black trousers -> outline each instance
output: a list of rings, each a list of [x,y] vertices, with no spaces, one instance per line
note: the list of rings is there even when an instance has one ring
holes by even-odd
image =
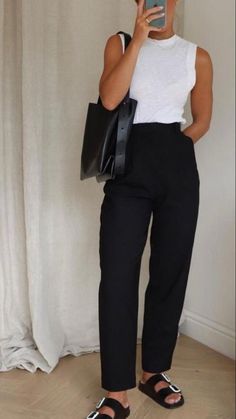
[[[127,151],[126,174],[106,181],[103,188],[105,194],[101,205],[99,247],[101,275],[99,287],[99,325],[101,372],[101,386],[108,391],[120,391],[136,387],[136,354],[139,284],[141,260],[147,237],[151,216],[152,220],[150,235],[149,281],[145,293],[145,300],[142,339],[142,369],[149,372],[161,372],[170,369],[174,350],[178,334],[178,326],[183,306],[199,209],[199,188],[200,182],[193,141],[182,132],[178,122],[167,124],[157,122],[133,124]]]

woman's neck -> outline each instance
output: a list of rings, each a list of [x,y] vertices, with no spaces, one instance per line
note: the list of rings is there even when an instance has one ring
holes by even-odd
[[[150,31],[148,37],[152,38],[153,39],[161,40],[163,39],[167,39],[173,36],[174,34],[175,36],[175,33],[173,29],[174,28],[171,28],[161,33],[157,33],[156,31]]]

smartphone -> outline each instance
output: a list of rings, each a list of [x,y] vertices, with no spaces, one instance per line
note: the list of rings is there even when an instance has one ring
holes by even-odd
[[[164,6],[162,7],[164,8],[156,13],[160,13],[165,12],[165,15],[163,17],[156,19],[152,20],[150,23],[151,26],[154,26],[158,28],[162,28],[166,26],[167,20],[167,1],[169,0],[145,0],[145,9],[149,9],[158,6]]]

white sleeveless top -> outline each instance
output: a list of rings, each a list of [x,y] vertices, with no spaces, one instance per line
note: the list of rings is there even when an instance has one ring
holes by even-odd
[[[130,97],[136,99],[138,102],[133,123],[148,122],[157,122],[168,123],[177,122],[186,123],[186,119],[183,117],[184,109],[189,93],[195,85],[196,79],[196,71],[195,67],[196,57],[197,45],[184,39],[176,34],[170,37],[170,38],[159,40],[148,37],[143,43],[139,51],[130,86]],[[124,34],[119,34],[121,38],[124,52]]]

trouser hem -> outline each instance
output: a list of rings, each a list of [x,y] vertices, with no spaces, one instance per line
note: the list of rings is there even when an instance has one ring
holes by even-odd
[[[171,369],[171,364],[163,365],[164,366],[156,365],[147,365],[143,364],[142,367],[143,371],[153,373],[160,373]]]
[[[130,383],[119,385],[107,385],[104,383],[101,384],[101,387],[105,390],[110,392],[123,391],[124,391],[137,387],[137,385],[136,381],[132,383]]]

